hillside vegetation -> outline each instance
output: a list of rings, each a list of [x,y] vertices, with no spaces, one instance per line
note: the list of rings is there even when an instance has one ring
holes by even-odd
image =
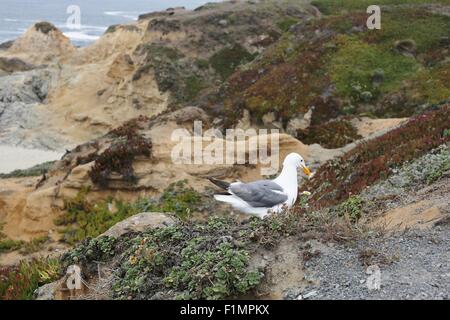
[[[266,0],[209,4],[190,12],[182,10],[145,14],[134,24],[110,27],[99,41],[84,50],[72,48],[64,55],[54,56],[64,80],[49,99],[48,105],[58,106],[55,126],[85,141],[54,162],[0,176],[5,183],[0,209],[5,211],[0,238],[0,255],[34,257],[15,265],[0,268],[0,299],[30,299],[49,294],[53,298],[106,299],[201,299],[256,298],[298,299],[311,287],[333,291],[332,284],[313,280],[308,271],[317,267],[317,279],[345,273],[345,268],[336,269],[331,252],[337,252],[348,260],[358,254],[357,286],[369,265],[402,267],[401,273],[408,274],[396,257],[367,247],[375,241],[395,241],[382,222],[392,217],[406,223],[402,231],[419,226],[424,233],[437,225],[444,234],[448,227],[450,112],[450,0],[382,0],[382,30],[368,30],[366,26],[368,1],[345,0],[285,1]],[[251,165],[175,165],[170,157],[172,131],[182,128],[190,132],[195,120],[203,121],[204,129],[251,128],[280,128],[280,156],[294,151],[302,153],[315,172],[310,180],[300,179],[299,199],[292,210],[264,219],[239,215],[213,201],[214,188],[206,178],[216,176],[226,180],[257,179],[260,167]],[[72,264],[80,265],[87,287],[72,297],[64,287],[65,271]],[[11,48],[20,50],[32,35],[62,37],[52,25],[40,24]],[[137,229],[133,217],[139,214],[168,218],[174,223],[147,225],[145,230]],[[27,135],[39,142],[57,141],[52,135],[59,130],[38,131],[32,124]],[[352,282],[350,298],[374,298],[375,294],[356,290]],[[69,82],[75,69],[92,83]],[[53,248],[57,243],[69,248],[62,255]],[[34,236],[29,240],[17,236],[17,229]],[[44,257],[36,255],[44,248],[56,256]],[[20,53],[40,66],[41,58]],[[124,231],[114,235],[107,232],[116,227]],[[394,119],[395,126],[376,126]],[[91,90],[68,98],[75,90]],[[349,259],[348,248],[358,248]],[[29,91],[30,83],[24,75],[23,81]],[[46,110],[44,98],[38,108]],[[32,70],[32,80],[41,71]],[[445,242],[438,251],[447,249]]]

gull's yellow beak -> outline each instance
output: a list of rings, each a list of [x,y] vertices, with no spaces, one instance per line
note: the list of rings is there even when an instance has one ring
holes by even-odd
[[[303,168],[304,173],[309,177],[311,176],[311,172],[309,168],[305,166]]]

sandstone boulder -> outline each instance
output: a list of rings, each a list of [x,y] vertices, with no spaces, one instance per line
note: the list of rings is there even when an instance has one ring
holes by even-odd
[[[112,227],[100,236],[107,236],[117,238],[127,233],[134,232],[142,232],[146,230],[164,227],[171,226],[177,223],[177,219],[173,216],[169,214],[159,213],[140,213],[122,221]]]
[[[64,35],[61,31],[51,24],[47,22],[39,22],[32,26],[20,37],[16,40],[8,50],[9,53],[16,54],[21,54],[28,57],[31,62],[40,63],[52,61],[54,57],[59,58],[70,55],[75,52],[76,48],[72,44],[69,38]]]

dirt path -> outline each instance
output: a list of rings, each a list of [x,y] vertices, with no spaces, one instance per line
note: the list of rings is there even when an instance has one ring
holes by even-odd
[[[450,224],[446,223],[427,231],[410,231],[404,234],[398,234],[385,239],[374,239],[368,242],[362,241],[353,246],[335,246],[317,245],[320,255],[312,259],[305,264],[308,279],[317,283],[307,288],[303,293],[312,293],[311,299],[450,299],[450,248],[448,244],[450,240]],[[380,272],[380,282],[381,286],[379,290],[369,290],[367,281],[371,275],[367,274],[368,265],[378,265]]]
[[[404,193],[389,204],[390,208],[378,219],[387,222],[384,236],[370,236],[353,244],[337,245],[312,242],[313,258],[305,263],[306,279],[312,284],[298,294],[307,295],[311,299],[450,299],[450,177],[446,176],[430,185],[421,185]],[[368,274],[370,265],[372,270],[380,269],[380,288],[376,290],[368,290],[368,280],[373,274]],[[402,224],[396,224],[397,219]]]

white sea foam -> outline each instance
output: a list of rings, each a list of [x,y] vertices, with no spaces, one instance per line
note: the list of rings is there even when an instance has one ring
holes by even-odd
[[[100,38],[100,36],[94,35],[90,35],[83,32],[75,31],[68,31],[63,33],[70,39],[73,41],[87,42],[94,41]]]
[[[24,32],[22,31],[10,31],[0,30],[0,34],[8,34],[6,35],[13,34],[21,34]]]
[[[8,146],[0,145],[0,173],[8,173],[15,170],[20,169],[27,169],[31,167],[48,161],[52,161],[60,159],[63,153],[52,151],[48,151],[33,149],[28,149],[20,147]]]
[[[25,19],[21,19],[7,18],[2,19],[7,22],[25,22],[29,23],[30,22],[35,22],[39,20]]]
[[[117,16],[133,20],[137,20],[138,16],[139,16],[139,12],[133,11],[105,11],[104,14],[107,15],[113,16]]]
[[[78,30],[82,30],[91,31],[102,32],[106,31],[107,27],[103,26],[88,25],[82,24],[76,29]],[[68,28],[67,24],[59,24],[55,26],[60,30],[67,29],[71,29],[69,28]]]

